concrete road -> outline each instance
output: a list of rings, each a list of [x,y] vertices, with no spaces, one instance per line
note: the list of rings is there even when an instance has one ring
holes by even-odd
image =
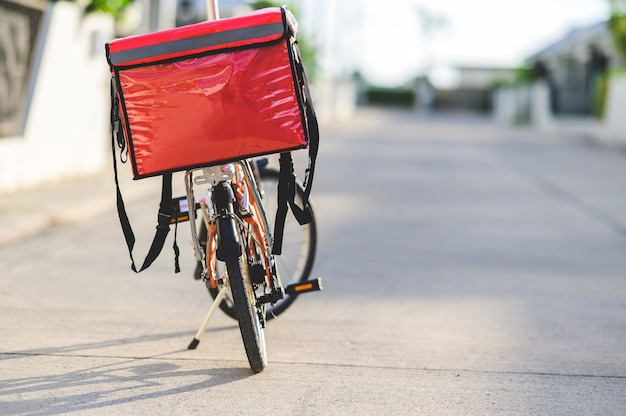
[[[320,240],[315,276],[324,277],[324,292],[304,296],[266,330],[270,366],[257,376],[249,370],[236,324],[220,312],[197,350],[185,350],[210,304],[202,285],[192,279],[193,262],[186,229],[179,230],[183,272],[175,276],[169,242],[154,267],[139,275],[132,274],[115,212],[111,209],[73,224],[64,224],[0,247],[0,415],[108,414],[117,415],[258,414],[355,415],[626,415],[626,154],[597,147],[572,134],[539,134],[527,129],[502,129],[470,116],[437,116],[429,118],[410,113],[369,110],[349,122],[324,129],[314,193]],[[156,180],[153,192],[128,204],[141,255],[152,237],[158,194]]]

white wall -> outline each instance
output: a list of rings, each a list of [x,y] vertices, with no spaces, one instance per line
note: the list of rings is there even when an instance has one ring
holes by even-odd
[[[531,104],[530,100],[532,95],[531,90],[528,86],[520,86],[518,87],[507,87],[497,89],[493,94],[493,114],[496,121],[502,124],[511,125],[525,123],[529,121]]]
[[[493,115],[496,121],[503,124],[516,124],[523,120],[535,127],[544,130],[555,130],[576,132],[586,134],[600,144],[610,147],[626,148],[626,73],[613,72],[610,77],[608,84],[604,118],[599,120],[592,117],[560,116],[554,116],[551,112],[549,102],[550,98],[547,85],[541,81],[530,86],[512,87],[497,90],[494,94],[494,108]]]
[[[84,15],[75,4],[67,2],[56,2],[51,5],[44,20],[49,22],[48,28],[43,28],[44,40],[39,71],[36,77],[31,104],[27,116],[25,129],[22,136],[0,138],[0,192],[14,190],[66,178],[90,174],[100,171],[109,160],[109,73],[104,50],[104,43],[112,38],[112,20],[106,15]]]
[[[602,139],[608,146],[626,147],[626,74],[616,74],[614,73],[608,86],[606,106],[605,120],[606,130],[603,135]]]

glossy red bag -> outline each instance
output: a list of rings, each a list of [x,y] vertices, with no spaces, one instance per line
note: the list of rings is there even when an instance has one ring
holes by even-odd
[[[304,91],[306,81],[297,69],[301,67],[295,41],[297,23],[287,8],[269,8],[244,16],[206,22],[158,32],[113,40],[106,45],[107,58],[114,78],[114,104],[118,109],[135,179],[176,171],[222,163],[265,154],[284,152],[308,147],[307,126]]]

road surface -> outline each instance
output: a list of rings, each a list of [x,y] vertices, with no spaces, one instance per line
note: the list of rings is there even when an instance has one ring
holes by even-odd
[[[478,117],[443,115],[428,117],[409,112],[365,109],[352,120],[324,128],[313,195],[319,227],[319,251],[313,277],[322,276],[325,291],[301,297],[288,312],[267,326],[269,366],[256,376],[249,369],[235,322],[218,312],[197,350],[186,350],[210,303],[201,283],[192,280],[193,262],[187,229],[178,229],[183,272],[175,276],[170,241],[153,267],[137,276],[132,272],[113,205],[79,221],[57,222],[56,226],[0,246],[0,415],[98,414],[133,415],[207,414],[404,415],[621,415],[626,414],[626,154],[598,147],[573,134],[539,134],[528,128],[504,129]],[[128,207],[138,240],[137,257],[144,253],[153,234],[158,198],[158,179],[153,191],[131,201]],[[70,203],[76,195],[58,194]]]

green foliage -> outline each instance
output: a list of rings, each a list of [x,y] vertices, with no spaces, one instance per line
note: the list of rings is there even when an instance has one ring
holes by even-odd
[[[86,13],[99,12],[105,13],[111,15],[116,19],[120,18],[125,8],[133,2],[133,0],[89,0],[84,7]],[[78,0],[68,0],[81,5],[85,5],[85,2]],[[51,0],[54,1],[61,1],[59,0]]]
[[[536,79],[535,73],[531,67],[527,66],[521,66],[514,69],[515,74],[515,84],[526,84],[530,83]]]
[[[608,0],[610,4],[611,13],[614,14],[614,13],[621,14],[626,14],[626,0]]]
[[[608,24],[617,50],[621,53],[623,57],[626,57],[626,14],[612,14],[609,20]]]
[[[604,71],[604,73],[596,75],[595,79],[593,80],[594,86],[592,90],[593,108],[593,115],[598,119],[603,119],[605,115],[606,105],[606,100],[608,84],[608,73]]]
[[[248,2],[250,6],[251,7],[256,10],[264,8],[273,7],[278,7],[282,5],[282,3],[269,0],[253,0],[255,1],[250,1]]]
[[[611,13],[608,24],[609,28],[615,44],[616,48],[623,57],[626,58],[626,0],[609,0],[610,3]]]
[[[111,15],[116,19],[120,18],[122,13],[127,6],[131,4],[133,0],[91,0],[86,8],[86,12],[93,12],[98,11],[106,13]]]

